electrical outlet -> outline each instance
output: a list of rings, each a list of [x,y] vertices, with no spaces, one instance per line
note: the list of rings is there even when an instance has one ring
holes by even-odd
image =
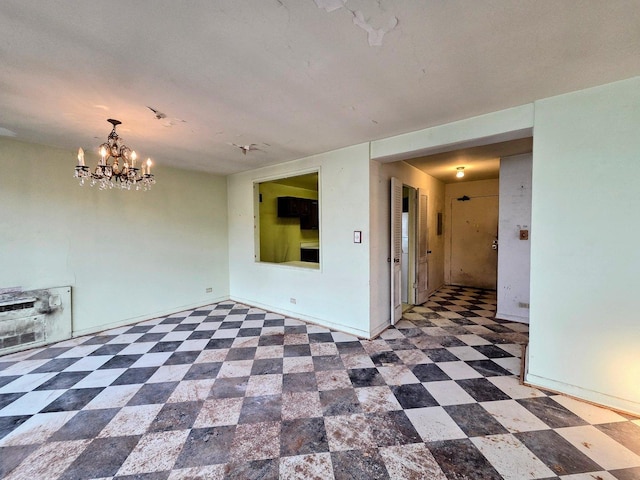
[[[522,240],[528,240],[529,238],[529,231],[525,229],[521,229],[519,233],[519,239]]]
[[[210,287],[206,288],[206,293],[212,293],[212,289],[213,288]]]
[[[296,304],[297,302],[298,301],[294,298],[290,298],[290,303],[292,304]]]

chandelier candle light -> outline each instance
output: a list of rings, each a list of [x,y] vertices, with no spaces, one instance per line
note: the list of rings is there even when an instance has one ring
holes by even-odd
[[[87,180],[91,180],[91,186],[98,184],[100,189],[112,188],[118,184],[123,189],[130,190],[133,186],[137,190],[149,190],[155,182],[155,178],[151,173],[151,167],[152,163],[150,159],[143,163],[141,172],[136,166],[137,153],[124,144],[116,132],[116,126],[122,123],[117,119],[106,120],[114,126],[106,142],[100,145],[99,151],[101,159],[93,172],[85,165],[83,148],[78,149],[78,164],[75,168],[74,178],[78,178],[81,186]],[[114,160],[110,164],[110,159]]]

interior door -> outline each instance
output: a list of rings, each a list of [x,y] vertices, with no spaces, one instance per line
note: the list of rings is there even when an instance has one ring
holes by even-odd
[[[416,304],[421,304],[427,301],[428,285],[428,255],[429,251],[428,242],[428,197],[425,193],[425,189],[418,189],[418,197],[417,208],[418,212],[417,219],[417,264],[416,287]]]
[[[452,199],[451,212],[451,235],[450,278],[451,284],[456,285],[488,289],[496,289],[497,283],[497,250],[491,246],[497,240],[498,226],[498,195],[467,198],[468,200]]]
[[[391,182],[390,213],[391,213],[390,232],[390,258],[391,266],[390,270],[391,274],[390,282],[391,288],[391,324],[393,325],[402,317],[401,288],[401,255],[402,251],[401,247],[402,237],[402,183],[399,179],[392,177]]]

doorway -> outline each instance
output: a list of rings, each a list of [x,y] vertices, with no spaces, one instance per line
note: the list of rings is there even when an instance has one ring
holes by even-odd
[[[450,284],[453,285],[495,290],[497,286],[498,246],[498,195],[476,196],[464,196],[451,199],[450,268]]]
[[[415,274],[416,270],[415,261],[415,233],[416,229],[415,208],[417,189],[403,184],[401,235],[401,294],[402,308],[403,312],[415,304]]]

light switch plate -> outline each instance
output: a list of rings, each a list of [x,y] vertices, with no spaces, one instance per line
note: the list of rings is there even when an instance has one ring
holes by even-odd
[[[354,231],[354,234],[353,239],[354,243],[361,243],[362,239],[362,235],[361,231]]]

